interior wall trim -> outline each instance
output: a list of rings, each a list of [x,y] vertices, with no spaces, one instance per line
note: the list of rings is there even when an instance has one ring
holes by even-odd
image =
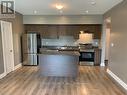
[[[14,71],[15,70],[22,67],[22,63],[19,64],[14,67]],[[4,73],[0,74],[0,79],[4,78],[4,77],[7,75],[5,71]]]
[[[14,67],[14,70],[18,69],[22,67],[22,63],[19,64]]]
[[[105,65],[105,63],[101,63],[100,66],[104,67]]]
[[[6,75],[5,71],[4,73],[0,74],[0,79],[1,79],[6,76]]]
[[[111,71],[112,70],[107,69],[107,73],[119,84],[127,91],[127,84],[116,75]]]

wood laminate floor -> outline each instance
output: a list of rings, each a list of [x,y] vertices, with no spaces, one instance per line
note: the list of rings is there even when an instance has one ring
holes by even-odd
[[[56,77],[44,77],[40,76],[39,71],[37,67],[23,67],[11,73],[2,79],[0,81],[0,95],[126,95],[116,86],[114,82],[111,81],[107,73],[106,73],[104,68],[88,66],[81,66],[79,67],[80,71],[79,75],[76,79],[74,78],[68,78],[60,77],[62,78]]]

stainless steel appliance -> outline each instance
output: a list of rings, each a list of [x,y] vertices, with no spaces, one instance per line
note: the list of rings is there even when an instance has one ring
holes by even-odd
[[[38,64],[37,59],[38,59],[37,56],[37,50],[38,52],[37,45],[37,34],[35,33],[31,33],[27,34],[23,34],[22,39],[22,44],[23,58],[23,65],[37,65]]]
[[[80,61],[80,65],[94,65],[94,50],[92,49],[90,50],[82,50],[80,51],[80,55],[79,59]]]
[[[79,48],[80,50],[80,58],[79,56],[80,65],[94,65],[95,53],[95,52],[91,44],[80,44]]]

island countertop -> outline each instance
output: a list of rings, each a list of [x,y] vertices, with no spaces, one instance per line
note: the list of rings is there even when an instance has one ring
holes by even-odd
[[[54,51],[50,51],[46,50],[48,51],[44,51],[38,54],[39,55],[44,55],[42,54],[51,55],[63,55],[76,56],[80,56],[80,53],[77,51],[58,51],[52,50]]]
[[[76,56],[80,56],[80,55],[79,51],[71,50],[55,50],[45,49],[41,49],[39,55],[45,54],[48,55],[63,55]]]

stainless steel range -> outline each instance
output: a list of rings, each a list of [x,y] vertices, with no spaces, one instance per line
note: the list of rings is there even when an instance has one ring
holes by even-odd
[[[95,54],[94,50],[91,45],[87,46],[89,45],[81,45],[79,46],[80,50],[80,58],[79,56],[80,65],[94,65],[94,60]]]

